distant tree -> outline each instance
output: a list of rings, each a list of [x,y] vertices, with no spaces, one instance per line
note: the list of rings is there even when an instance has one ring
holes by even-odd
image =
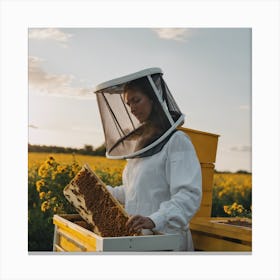
[[[101,156],[105,156],[106,152],[106,150],[105,143],[103,144],[97,148],[96,148],[94,152],[95,152],[95,155]]]
[[[29,143],[28,144],[28,152],[49,153],[71,153],[88,155],[92,155],[105,156],[106,151],[105,144],[105,143],[98,147],[99,148],[94,149],[92,145],[85,144],[83,148],[77,148],[63,147],[53,146],[37,145],[33,145]]]
[[[92,154],[93,150],[93,146],[91,145],[86,145],[88,144],[84,145],[84,150],[86,154]]]
[[[245,170],[239,170],[237,171],[236,172],[236,173],[241,174],[249,174],[251,173]]]

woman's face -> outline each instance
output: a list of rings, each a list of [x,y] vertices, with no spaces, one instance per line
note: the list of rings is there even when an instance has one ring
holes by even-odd
[[[131,90],[126,92],[124,96],[125,102],[130,108],[131,112],[138,120],[141,123],[145,122],[149,117],[151,113],[153,104],[153,102],[148,96],[144,94],[140,91],[133,91]]]

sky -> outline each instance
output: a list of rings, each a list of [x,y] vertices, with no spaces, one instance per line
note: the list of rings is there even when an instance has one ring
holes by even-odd
[[[29,144],[51,145],[82,148],[85,144],[97,147],[105,141],[96,99],[93,91],[97,84],[150,67],[160,67],[163,72],[163,77],[182,112],[186,115],[184,127],[212,133],[220,135],[215,166],[220,171],[252,170],[251,163],[251,46],[251,29],[247,28],[61,28],[29,28],[28,57],[29,98],[28,102]]]

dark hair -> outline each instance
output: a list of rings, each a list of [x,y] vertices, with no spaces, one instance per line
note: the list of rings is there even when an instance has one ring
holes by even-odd
[[[138,79],[127,82],[124,86],[124,93],[128,92],[129,91],[139,91],[149,97],[150,99],[155,100],[155,94],[150,82],[147,77],[141,77],[143,78],[138,78]]]
[[[153,101],[153,106],[152,111],[149,117],[149,122],[153,124],[154,127],[157,127],[158,133],[159,134],[161,134],[165,132],[170,126],[170,124],[160,104],[155,92],[150,83],[150,82],[147,77],[143,77],[138,79],[137,79],[126,83],[124,87],[124,93],[128,92],[129,91],[139,91],[145,95],[150,99]]]

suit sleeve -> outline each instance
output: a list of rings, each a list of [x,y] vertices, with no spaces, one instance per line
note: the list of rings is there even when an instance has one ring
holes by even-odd
[[[107,185],[106,187],[109,192],[122,204],[126,203],[125,202],[125,194],[124,187],[123,185],[114,187]]]
[[[158,211],[155,212],[149,216],[156,225],[154,229],[160,231],[166,226],[173,228],[186,230],[190,221],[199,208],[201,202],[202,192],[202,181],[200,164],[193,146],[189,138],[182,133],[176,133],[173,138],[170,139],[167,150],[167,158],[165,166],[165,176],[170,188],[170,200],[162,202]]]
[[[125,166],[122,176],[122,179],[124,183],[124,184],[119,186],[113,187],[109,185],[106,186],[107,190],[122,204],[125,204],[125,189],[126,191],[125,185],[127,173],[127,170]]]

